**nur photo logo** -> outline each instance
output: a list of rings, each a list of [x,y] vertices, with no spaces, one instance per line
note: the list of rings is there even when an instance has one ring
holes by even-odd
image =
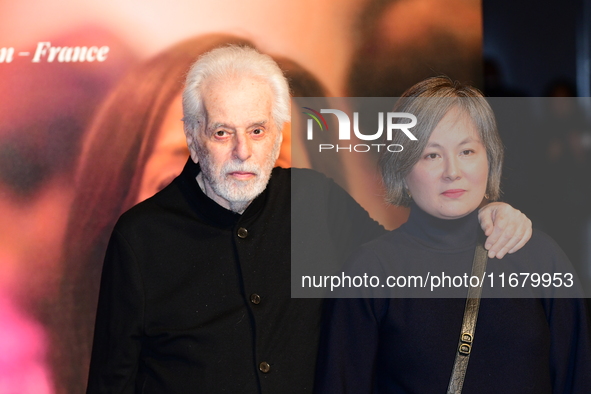
[[[393,152],[400,152],[405,148],[400,144],[377,143],[349,144],[345,142],[351,141],[352,133],[358,139],[364,141],[370,141],[383,140],[383,135],[385,130],[386,136],[385,141],[392,141],[392,137],[395,132],[403,132],[410,141],[415,141],[418,139],[409,130],[417,124],[417,119],[413,114],[402,112],[377,112],[378,123],[377,132],[369,134],[363,133],[360,129],[359,112],[353,112],[353,122],[351,122],[350,116],[344,111],[337,109],[321,109],[318,111],[310,107],[302,107],[305,111],[301,112],[309,117],[306,124],[306,139],[312,141],[314,137],[315,132],[327,133],[329,132],[337,134],[339,143],[335,144],[320,143],[318,146],[319,152],[331,150],[338,152],[340,151],[357,152],[367,152],[372,151],[379,152],[386,150]],[[331,114],[337,117],[338,130],[329,130],[328,122],[322,114]]]

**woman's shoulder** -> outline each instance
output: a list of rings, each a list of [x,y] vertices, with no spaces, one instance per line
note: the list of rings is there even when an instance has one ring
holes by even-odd
[[[531,239],[519,250],[512,254],[508,254],[501,260],[496,260],[488,264],[488,271],[494,272],[498,276],[503,273],[505,278],[514,278],[513,283],[519,285],[510,290],[529,289],[535,297],[544,298],[550,297],[565,298],[577,298],[584,293],[575,269],[567,256],[558,244],[548,235],[540,229],[534,228]],[[515,295],[522,298],[523,294],[520,293]]]
[[[568,260],[568,258],[564,252],[554,239],[538,228],[534,227],[532,230],[532,236],[528,242],[519,250],[515,254],[516,257],[527,254],[541,257],[545,260],[552,259]]]

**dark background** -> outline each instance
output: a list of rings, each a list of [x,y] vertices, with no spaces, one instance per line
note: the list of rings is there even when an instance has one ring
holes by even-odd
[[[591,0],[569,0],[565,2],[546,0],[483,0],[483,25],[484,91],[490,97],[537,97],[529,101],[513,101],[513,114],[497,115],[499,131],[506,147],[503,186],[503,200],[522,210],[532,219],[534,226],[550,234],[564,250],[578,270],[582,280],[591,284],[591,115],[590,55],[591,51]],[[587,98],[569,99],[563,97],[550,101],[537,98],[550,96],[574,96]],[[561,113],[556,108],[563,104],[569,109]],[[526,127],[524,119],[532,119]]]
[[[577,86],[578,95],[588,97],[590,92],[589,61],[590,46],[591,4],[590,0],[569,0],[562,2],[551,0],[483,0],[483,47],[484,57],[494,59],[500,67],[506,86],[528,96],[544,96],[548,85],[557,80],[566,80]]]

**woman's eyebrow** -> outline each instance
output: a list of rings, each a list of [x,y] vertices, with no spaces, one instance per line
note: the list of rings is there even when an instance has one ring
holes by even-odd
[[[471,137],[467,137],[467,138],[460,142],[458,145],[463,145],[473,142],[477,142],[477,140]]]
[[[428,142],[426,146],[428,148],[442,148],[442,145],[437,142]],[[461,141],[458,145],[464,145],[468,143],[476,141],[475,139],[471,137],[467,137],[467,138]]]

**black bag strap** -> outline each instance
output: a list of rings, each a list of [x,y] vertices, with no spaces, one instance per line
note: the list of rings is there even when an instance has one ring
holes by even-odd
[[[476,286],[474,287],[470,286],[466,301],[462,326],[459,342],[452,372],[448,387],[447,394],[459,394],[461,393],[474,339],[474,334],[476,326],[482,290],[482,286]],[[473,260],[471,276],[475,276],[479,278],[480,285],[483,284],[488,257],[482,241],[480,240],[476,247]]]

